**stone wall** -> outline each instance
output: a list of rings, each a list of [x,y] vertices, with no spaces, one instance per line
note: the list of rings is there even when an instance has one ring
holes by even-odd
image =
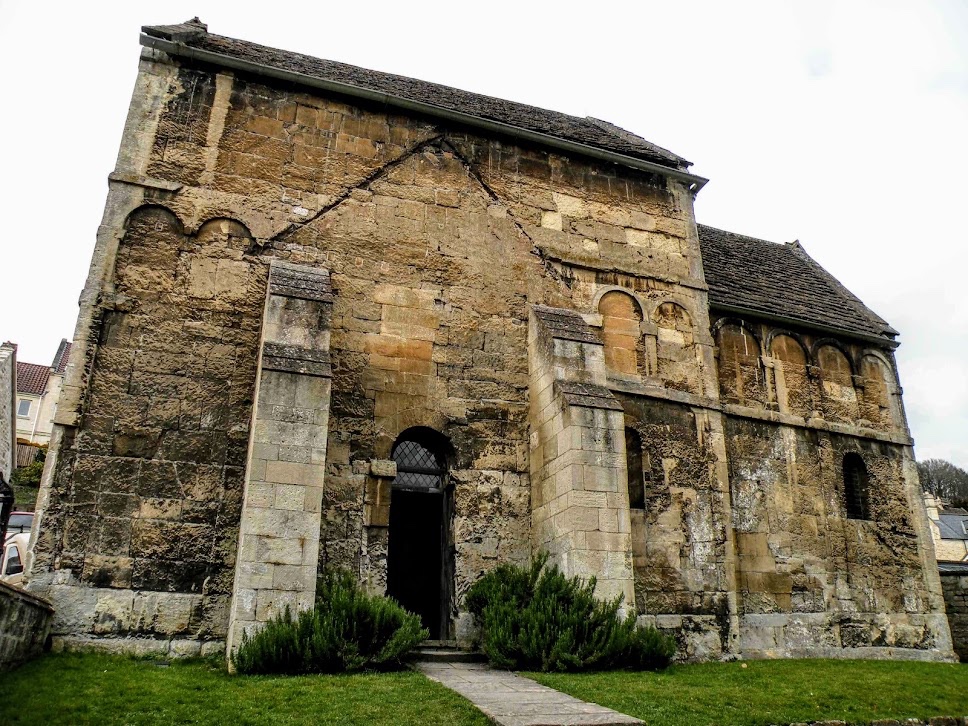
[[[523,562],[544,547],[571,573],[599,576],[605,594],[622,593],[644,618],[676,634],[684,658],[724,657],[745,652],[791,654],[787,646],[765,647],[748,619],[740,644],[740,617],[790,615],[797,605],[824,619],[867,592],[909,619],[889,621],[894,644],[927,647],[941,602],[937,585],[918,578],[920,522],[904,520],[913,469],[890,357],[821,340],[766,338],[747,321],[711,325],[691,194],[682,181],[482,135],[426,117],[404,116],[360,100],[329,97],[245,75],[186,65],[157,52],[145,50],[81,308],[44,481],[28,586],[55,600],[58,644],[100,642],[157,652],[192,653],[219,650],[230,632],[254,628],[284,603],[309,604],[315,567],[347,567],[374,593],[386,590],[395,442],[416,427],[432,429],[447,441],[445,534],[441,543],[453,568],[442,590],[449,634],[470,634],[461,605],[470,583],[500,562]],[[800,571],[794,562],[814,541],[794,542],[785,528],[791,494],[778,477],[793,456],[804,463],[803,527],[833,507],[834,454],[852,447],[878,453],[871,471],[889,494],[880,511],[900,512],[896,529],[862,526]],[[328,277],[332,293],[318,305],[274,291],[268,272],[289,268],[298,275]],[[647,506],[629,511],[625,428],[640,435]],[[558,335],[531,312],[552,309],[572,321],[581,338]],[[900,547],[901,561],[877,574],[874,561],[887,546]],[[774,471],[758,493],[758,467]]]
[[[645,507],[631,510],[636,609],[646,620],[678,636],[680,655],[691,659],[719,658],[732,651],[731,637],[734,625],[730,618],[731,571],[734,567],[729,538],[729,504],[719,484],[716,467],[719,456],[715,446],[716,438],[708,412],[672,402],[662,402],[622,395],[626,425],[639,433],[643,448]]]
[[[941,573],[941,581],[948,621],[950,627],[954,650],[963,663],[968,663],[968,575],[961,573]]]
[[[16,347],[4,343],[0,348],[0,474],[8,482],[16,464]]]
[[[718,346],[720,388],[724,403],[731,498],[737,557],[737,603],[744,654],[763,656],[855,652],[897,658],[897,648],[944,652],[951,642],[940,612],[940,592],[913,459],[890,353],[851,342],[747,320],[724,317],[713,324]],[[863,467],[862,491],[855,492],[844,471],[850,456]]]
[[[48,637],[53,609],[48,601],[26,592],[19,588],[0,581],[0,671],[10,669],[42,653]]]

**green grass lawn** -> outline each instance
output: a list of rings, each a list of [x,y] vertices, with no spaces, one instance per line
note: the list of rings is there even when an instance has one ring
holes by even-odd
[[[573,675],[529,674],[533,679],[587,701],[592,701],[644,720],[649,726],[685,726],[722,725],[751,726],[833,719],[854,723],[882,719],[925,718],[939,716],[968,716],[968,664],[872,661],[788,660],[726,663],[674,666],[661,673],[614,672]]]
[[[0,724],[227,724],[233,726],[283,724],[445,724],[449,726],[484,726],[489,723],[469,702],[415,672],[343,676],[268,677],[229,676],[220,665],[199,661],[172,661],[169,667],[160,667],[156,662],[92,654],[47,655],[0,677]]]
[[[174,661],[165,667],[154,661],[93,654],[47,655],[12,672],[0,674],[0,724],[230,724],[434,724],[483,726],[489,722],[462,698],[415,672],[345,676],[249,677],[227,675],[220,662]],[[662,673],[609,672],[578,675],[529,674],[539,682],[642,719],[651,726],[764,725],[827,719],[858,721],[968,715],[968,665],[869,661],[761,661],[675,666]]]

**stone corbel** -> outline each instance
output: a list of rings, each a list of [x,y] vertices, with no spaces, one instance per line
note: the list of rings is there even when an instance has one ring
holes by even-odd
[[[814,380],[819,380],[822,376],[822,370],[819,366],[809,365],[806,368],[808,377]]]
[[[700,329],[694,331],[694,341],[696,345],[715,347],[715,341],[711,334],[706,331]]]
[[[852,383],[855,389],[863,390],[866,384],[864,376],[856,375],[852,375]]]

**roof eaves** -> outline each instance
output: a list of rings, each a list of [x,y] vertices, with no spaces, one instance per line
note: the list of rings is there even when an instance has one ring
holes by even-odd
[[[437,105],[347,83],[318,77],[188,45],[187,42],[205,33],[199,29],[178,32],[184,26],[194,27],[193,22],[175,26],[143,26],[140,41],[142,45],[169,54],[313,88],[324,90],[438,118],[528,141],[558,150],[581,155],[667,177],[684,183],[692,193],[697,193],[709,180],[680,169],[503,122],[442,107]]]
[[[822,324],[817,322],[776,313],[775,311],[748,306],[741,306],[718,302],[710,299],[709,306],[713,309],[737,315],[748,315],[793,326],[806,327],[821,332],[842,336],[893,348],[897,348],[900,344],[898,341],[888,338],[865,333],[855,330]]]

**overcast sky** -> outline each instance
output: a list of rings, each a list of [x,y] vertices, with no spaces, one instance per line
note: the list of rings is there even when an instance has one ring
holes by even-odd
[[[901,333],[897,358],[918,459],[941,457],[968,469],[968,295],[965,208],[968,191],[968,5],[964,0],[749,2],[498,2],[326,2],[248,3],[207,1],[94,3],[0,0],[0,64],[4,80],[0,135],[3,140],[3,273],[0,285],[0,338],[19,343],[19,360],[49,364],[61,338],[73,336],[78,300],[89,263],[138,65],[140,25],[181,22],[197,14],[216,33],[616,123],[695,162],[692,171],[712,179],[695,202],[699,222],[774,241],[800,240],[807,251]]]

